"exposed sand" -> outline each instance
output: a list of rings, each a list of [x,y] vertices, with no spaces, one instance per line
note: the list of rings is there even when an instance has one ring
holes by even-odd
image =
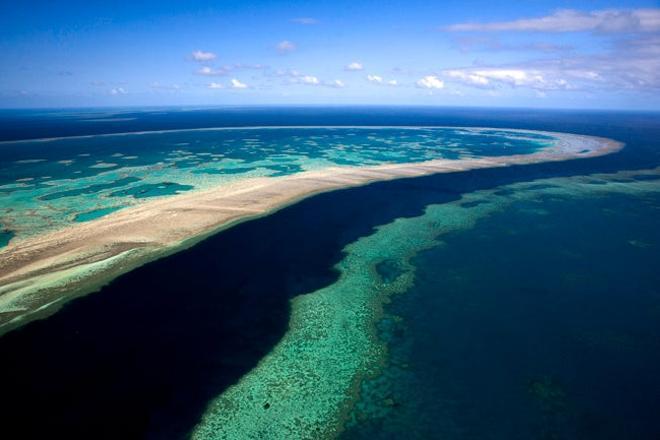
[[[76,224],[61,230],[12,243],[0,252],[0,334],[34,319],[51,313],[64,301],[94,290],[111,279],[144,263],[193,244],[209,234],[241,221],[263,215],[312,195],[341,188],[354,187],[372,182],[475,169],[593,157],[621,150],[623,144],[609,139],[552,133],[561,140],[555,145],[533,154],[457,160],[435,160],[426,162],[365,167],[336,167],[279,177],[252,178],[204,191],[196,191],[146,202],[141,205],[113,213],[93,221]]]

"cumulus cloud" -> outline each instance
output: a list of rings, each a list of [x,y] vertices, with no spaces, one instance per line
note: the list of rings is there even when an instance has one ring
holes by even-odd
[[[294,18],[290,20],[293,23],[304,25],[314,25],[319,23],[320,22],[316,19],[311,17],[297,17],[299,18]]]
[[[223,84],[215,82],[210,82],[207,87],[210,89],[224,89],[225,87]]]
[[[280,54],[284,54],[292,52],[296,49],[296,45],[290,41],[286,40],[284,40],[277,43],[276,48],[276,49]]]
[[[127,91],[122,87],[115,87],[117,88],[113,88],[108,92],[112,95],[122,95],[127,94]]]
[[[381,84],[383,83],[383,79],[381,76],[377,75],[367,75],[366,79],[370,82]]]
[[[576,47],[565,47],[531,42],[515,43],[500,43],[490,35],[469,35],[465,41],[458,39],[459,45],[470,49],[476,47],[491,50],[530,50],[547,54],[558,53],[554,56],[502,64],[488,64],[480,61],[477,66],[448,69],[441,72],[441,78],[447,81],[496,92],[508,87],[527,88],[540,95],[552,91],[570,91],[597,92],[630,91],[656,94],[660,89],[660,8],[652,9],[615,9],[586,12],[571,10],[561,10],[545,17],[524,19],[505,22],[457,24],[445,29],[455,31],[526,31],[549,32],[592,32],[607,36],[605,50],[597,52],[582,52]]]
[[[660,91],[660,35],[639,36],[616,41],[609,52],[596,54],[576,55],[528,61],[505,65],[496,65],[451,69],[442,72],[443,77],[448,81],[456,82],[468,86],[492,90],[504,87],[523,87],[538,91],[552,91],[567,90],[571,91],[620,90],[653,93]]]
[[[555,90],[566,89],[570,87],[569,82],[565,79],[549,72],[537,69],[526,68],[480,68],[478,69],[460,69],[448,70],[444,72],[447,77],[467,85],[485,88],[492,88],[501,85],[506,85],[514,87],[528,87],[537,90]]]
[[[305,75],[300,78],[300,82],[304,84],[311,85],[319,85],[320,83],[319,79],[315,76],[309,75]]]
[[[359,62],[355,61],[356,62],[351,62],[351,63],[345,66],[345,70],[348,71],[360,71],[364,69],[363,64]]]
[[[366,78],[368,81],[374,84],[381,85],[393,86],[397,86],[399,85],[398,81],[393,79],[389,80],[386,80],[382,77],[378,75],[367,75]]]
[[[194,61],[199,62],[207,62],[212,61],[217,58],[216,54],[212,52],[207,52],[199,50],[197,50],[192,52],[191,56]]]
[[[611,9],[591,11],[581,11],[570,9],[559,10],[550,15],[534,18],[528,18],[509,21],[485,23],[462,23],[450,25],[442,29],[449,31],[526,31],[549,32],[578,32],[583,31],[606,32],[660,32],[660,8],[650,8],[648,9]]]
[[[479,87],[483,86],[487,86],[491,83],[489,79],[475,72],[474,73],[466,69],[458,69],[454,70],[448,70],[444,72],[446,76],[453,79],[466,84]]]
[[[331,80],[329,81],[320,79],[320,78],[314,75],[304,74],[296,70],[289,69],[287,70],[279,70],[274,73],[278,76],[288,78],[288,84],[300,84],[310,86],[319,86],[335,88],[343,88],[347,86],[342,80],[338,79]]]
[[[317,86],[323,86],[335,88],[345,88],[345,84],[342,80],[337,79],[330,81],[321,81],[318,77],[310,75],[305,75],[298,77],[298,82],[306,85]]]
[[[235,78],[232,78],[231,81],[231,87],[234,89],[244,89],[248,88],[248,85]]]
[[[444,81],[433,75],[428,75],[416,81],[416,86],[420,88],[433,89],[440,89],[444,88]]]

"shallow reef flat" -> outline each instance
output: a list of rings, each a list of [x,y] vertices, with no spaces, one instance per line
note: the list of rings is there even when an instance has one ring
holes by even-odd
[[[116,210],[134,206],[159,197],[166,197],[189,191],[208,189],[245,179],[259,177],[274,177],[337,166],[371,166],[384,164],[421,162],[436,159],[456,159],[533,153],[556,142],[557,138],[552,134],[516,130],[434,127],[273,127],[269,128],[233,128],[162,131],[73,137],[0,143],[0,227],[12,231],[15,241],[63,228],[74,222],[87,221]]]
[[[405,157],[388,163],[337,166],[336,162],[324,162],[324,166],[306,171],[292,170],[281,176],[247,177],[210,186],[195,186],[194,190],[172,195],[167,192],[120,210],[98,207],[89,211],[94,218],[96,209],[107,209],[101,217],[83,222],[73,222],[33,236],[15,237],[0,253],[0,333],[22,324],[31,318],[50,313],[66,300],[91,291],[115,277],[151,260],[191,245],[209,234],[240,221],[260,216],[314,194],[386,180],[476,169],[594,157],[618,151],[624,145],[613,140],[587,136],[515,130],[471,129],[461,136],[501,136],[507,132],[510,140],[521,136],[526,142],[540,135],[535,147],[518,154],[462,154],[453,159],[441,158],[426,160],[421,156],[415,161]],[[120,190],[112,186],[103,189],[115,193]],[[134,197],[140,192],[128,191],[127,195]],[[387,141],[381,137],[378,142]],[[164,190],[158,187],[154,191]]]
[[[429,205],[422,216],[399,219],[377,228],[373,234],[359,239],[344,249],[345,255],[335,268],[341,273],[336,282],[319,290],[291,299],[291,317],[288,331],[272,351],[254,369],[210,403],[202,420],[193,433],[194,439],[236,439],[291,438],[308,439],[335,438],[346,428],[365,418],[373,417],[379,408],[355,407],[365,390],[361,386],[364,380],[378,375],[388,356],[387,347],[378,336],[376,326],[383,316],[383,307],[392,296],[409,290],[415,278],[415,267],[411,262],[413,257],[426,249],[441,245],[445,234],[474,227],[479,221],[520,201],[537,200],[541,197],[578,199],[618,194],[642,199],[660,194],[660,169],[652,169],[573,177],[543,179],[464,194],[459,200],[439,205]]]

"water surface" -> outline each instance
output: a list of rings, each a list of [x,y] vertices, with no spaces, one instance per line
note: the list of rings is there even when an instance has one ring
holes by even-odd
[[[325,194],[223,232],[190,249],[142,267],[114,281],[99,292],[73,301],[47,320],[33,322],[0,338],[0,373],[6,379],[0,406],[4,432],[15,438],[55,437],[78,438],[186,438],[209,415],[207,409],[253,371],[286,338],[293,299],[337,285],[346,249],[378,250],[373,268],[374,280],[392,283],[404,274],[414,273],[414,284],[391,298],[373,343],[389,346],[381,372],[359,386],[369,391],[358,401],[345,400],[355,421],[343,435],[351,438],[483,438],[515,438],[516,431],[530,438],[657,438],[660,431],[652,410],[658,406],[657,309],[658,281],[653,269],[658,257],[658,199],[649,192],[616,192],[568,197],[551,191],[566,187],[546,179],[586,177],[580,186],[598,189],[655,185],[659,155],[660,126],[657,115],[545,112],[382,109],[369,116],[327,112],[288,113],[287,121],[323,122],[332,113],[332,121],[355,125],[376,119],[412,124],[498,126],[574,132],[621,139],[628,145],[621,153],[593,159],[474,171],[387,182]],[[411,259],[388,251],[387,240],[442,227],[445,209],[464,214],[468,226],[424,243]],[[251,403],[264,412],[292,402],[260,401]],[[496,199],[508,207],[480,217]],[[492,191],[492,196],[462,199],[478,191]],[[148,114],[141,124],[154,124],[158,117]],[[528,184],[520,199],[515,184]],[[361,247],[377,236],[380,246]],[[437,217],[424,217],[432,205]],[[415,248],[415,242],[406,240],[397,242]],[[76,126],[63,122],[63,130]]]

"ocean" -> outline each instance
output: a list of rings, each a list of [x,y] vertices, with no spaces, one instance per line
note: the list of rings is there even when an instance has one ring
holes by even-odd
[[[657,228],[660,205],[660,115],[656,113],[375,107],[319,108],[160,109],[0,111],[0,137],[3,141],[126,132],[238,126],[433,126],[513,128],[605,136],[627,144],[620,152],[596,158],[476,170],[383,182],[322,194],[216,234],[188,249],[145,265],[114,280],[98,292],[71,301],[51,317],[31,323],[0,337],[3,431],[16,438],[58,437],[79,438],[303,438],[582,439],[659,438],[660,426],[654,411],[660,406],[660,282],[660,234]]]

